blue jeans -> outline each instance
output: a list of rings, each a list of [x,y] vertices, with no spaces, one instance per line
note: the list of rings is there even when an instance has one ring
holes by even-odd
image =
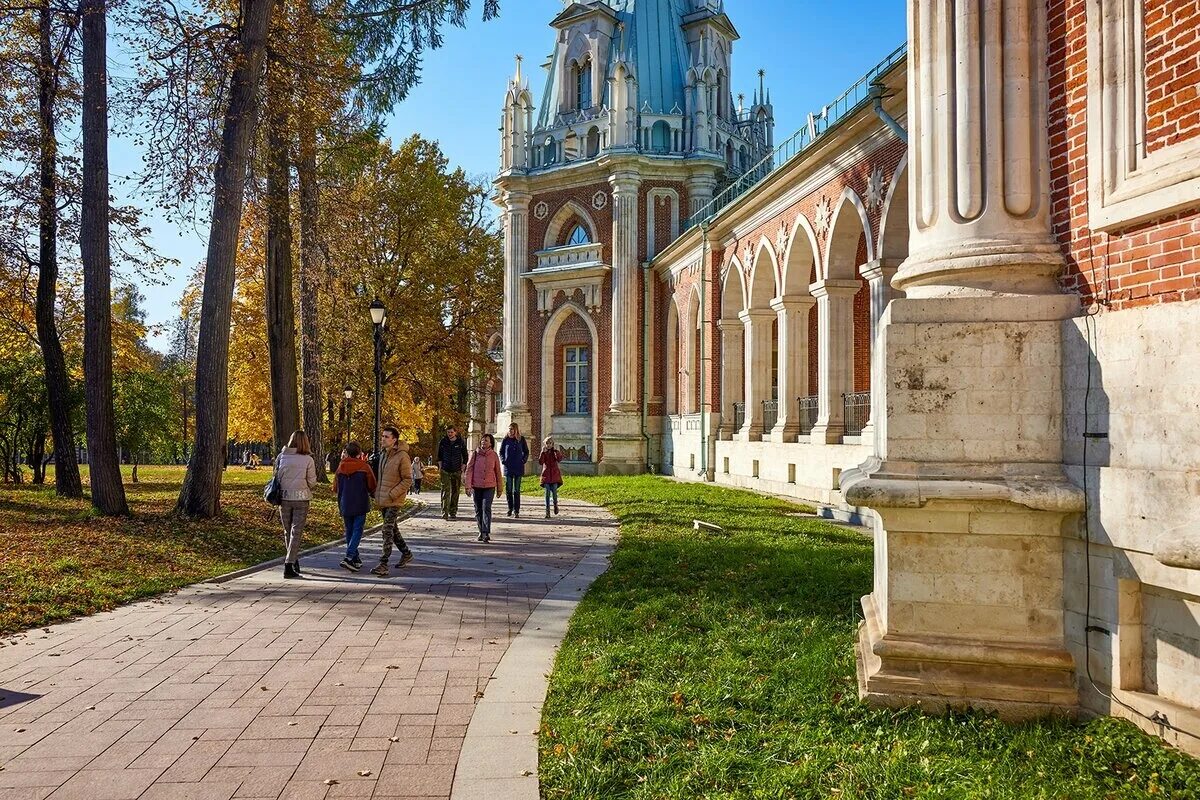
[[[505,476],[505,489],[509,510],[515,512],[519,513],[521,497],[520,493],[522,476],[519,474],[509,474]]]
[[[558,505],[558,489],[560,484],[554,483],[544,484],[546,510],[549,514],[551,507],[551,502],[553,498],[553,508],[557,513]]]
[[[485,538],[490,537],[490,533],[492,514],[492,505],[495,494],[495,488],[475,488],[472,492],[477,523],[479,531]]]
[[[359,545],[363,532],[366,516],[366,514],[356,516],[350,517],[343,517],[345,529],[346,549],[346,558],[352,561],[359,561]]]

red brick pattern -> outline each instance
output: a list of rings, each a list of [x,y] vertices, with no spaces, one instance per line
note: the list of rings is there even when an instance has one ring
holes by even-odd
[[[1115,233],[1099,233],[1091,230],[1088,215],[1087,111],[1086,100],[1088,71],[1097,67],[1086,62],[1086,0],[1050,0],[1048,7],[1049,138],[1050,142],[1052,218],[1054,229],[1067,263],[1061,285],[1080,294],[1085,305],[1097,302],[1115,309],[1200,298],[1200,212],[1188,211],[1143,223]],[[1158,147],[1181,136],[1200,136],[1200,126],[1190,121],[1197,99],[1176,85],[1176,77],[1194,76],[1196,21],[1197,0],[1149,0],[1147,7],[1147,68],[1151,115],[1168,113],[1169,122],[1151,122]],[[1170,10],[1172,23],[1165,28],[1159,19]],[[1170,93],[1155,94],[1173,85]]]
[[[870,351],[871,347],[870,328],[870,292],[868,282],[859,275],[860,287],[853,300],[853,311],[854,347],[853,356],[854,362],[852,390],[856,392],[870,391]],[[865,263],[868,257],[865,236],[860,238],[857,260],[859,264]]]
[[[1146,150],[1152,152],[1200,134],[1200,0],[1145,0],[1144,22],[1145,30]]]

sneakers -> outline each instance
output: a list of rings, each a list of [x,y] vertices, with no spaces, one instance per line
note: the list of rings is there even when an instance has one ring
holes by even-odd
[[[382,577],[388,577],[389,573],[388,565],[384,564],[380,564],[371,570],[371,574]]]
[[[551,518],[551,513],[549,509],[547,509],[545,514],[545,518],[547,519]]]
[[[442,516],[443,516],[443,519],[448,521],[450,519],[450,515],[448,513],[444,512]]]
[[[556,516],[559,512],[559,509],[557,503],[555,503],[553,511]]]
[[[358,572],[361,567],[361,562],[356,563],[353,559],[345,558],[340,562],[340,566],[352,572]]]
[[[411,551],[406,552],[402,553],[400,558],[396,565],[397,568],[402,568],[413,560],[413,555]]]
[[[480,533],[477,538],[477,541],[486,543],[490,541],[490,536]]]
[[[514,513],[512,509],[510,509],[506,511],[506,516],[511,517],[512,517]]]
[[[283,577],[286,579],[296,579],[300,577],[298,572],[292,563],[285,563],[284,568]]]

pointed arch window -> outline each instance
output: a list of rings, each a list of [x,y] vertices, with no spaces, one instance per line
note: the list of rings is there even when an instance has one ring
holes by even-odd
[[[592,65],[589,58],[575,69],[577,109],[581,111],[592,107]]]
[[[582,245],[591,243],[590,235],[584,227],[580,224],[576,224],[571,231],[567,243],[568,246]]]

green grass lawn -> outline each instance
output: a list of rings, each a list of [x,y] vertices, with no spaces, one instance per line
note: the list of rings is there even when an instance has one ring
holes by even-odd
[[[185,473],[182,467],[140,467],[138,484],[130,483],[129,467],[123,469],[132,518],[101,518],[93,515],[88,501],[65,500],[54,495],[52,481],[46,485],[0,485],[0,625],[0,635],[107,609],[125,602],[157,594],[283,555],[283,544],[277,511],[262,501],[262,490],[270,476],[270,469],[250,470],[231,467],[226,471],[222,496],[223,513],[218,519],[203,521],[182,520],[171,513]],[[308,518],[305,545],[319,544],[342,536],[342,525],[329,486],[319,486]]]
[[[555,666],[543,715],[540,776],[545,798],[1014,798],[1200,798],[1200,763],[1172,750],[1123,721],[1102,719],[1079,725],[1057,719],[1011,727],[984,713],[926,717],[913,711],[872,710],[857,700],[853,645],[859,618],[858,599],[871,589],[871,542],[859,533],[811,518],[789,516],[802,508],[747,492],[653,478],[570,478],[562,493],[606,506],[620,519],[621,540],[608,571],[596,581],[575,613]],[[725,526],[723,535],[702,535],[690,530],[693,517]]]

